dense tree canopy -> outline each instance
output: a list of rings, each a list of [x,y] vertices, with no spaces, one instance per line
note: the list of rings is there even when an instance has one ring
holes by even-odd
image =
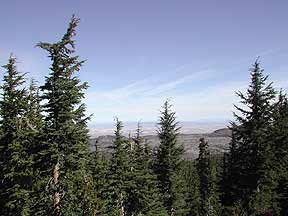
[[[27,85],[25,75],[17,70],[15,57],[11,55],[7,64],[3,66],[3,77],[1,85],[0,114],[0,215],[22,216],[39,215],[127,216],[212,216],[225,215],[229,216],[288,215],[288,99],[283,90],[279,93],[267,82],[268,78],[257,60],[251,69],[251,80],[246,92],[236,92],[240,100],[240,105],[235,106],[234,120],[229,127],[232,133],[230,144],[225,153],[214,155],[207,140],[200,138],[199,153],[196,160],[184,159],[184,149],[178,139],[181,128],[169,101],[164,102],[156,129],[159,145],[152,147],[143,136],[140,122],[135,133],[125,134],[123,123],[116,118],[114,141],[106,152],[99,151],[98,147],[99,143],[90,143],[87,124],[90,118],[86,114],[86,105],[82,102],[85,96],[84,92],[88,87],[87,82],[82,83],[77,74],[84,63],[75,53],[75,37],[79,19],[73,16],[64,35],[58,42],[52,43],[40,42],[36,46],[47,52],[51,65],[43,85],[38,86],[38,82],[33,80]]]

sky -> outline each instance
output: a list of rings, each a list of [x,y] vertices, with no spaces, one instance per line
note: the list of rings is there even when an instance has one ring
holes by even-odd
[[[124,121],[156,121],[162,105],[166,99],[170,99],[179,121],[227,121],[232,119],[233,104],[237,104],[238,100],[234,91],[244,91],[249,83],[249,69],[255,60],[259,56],[265,74],[269,75],[269,81],[273,81],[275,88],[288,88],[288,30],[287,26],[288,14],[288,0],[241,0],[204,0],[198,1],[180,0],[124,0],[118,1],[104,0],[51,0],[47,1],[31,0],[1,0],[0,9],[0,64],[5,65],[11,52],[18,58],[18,71],[29,72],[28,77],[34,77],[41,85],[48,74],[50,62],[45,52],[34,45],[39,41],[55,42],[61,38],[65,31],[70,18],[74,14],[81,19],[76,38],[76,52],[81,58],[87,60],[80,72],[76,74],[83,81],[88,81],[89,85],[84,102],[87,104],[87,113],[93,114],[91,124],[112,122],[115,116]],[[4,71],[0,70],[1,76]]]

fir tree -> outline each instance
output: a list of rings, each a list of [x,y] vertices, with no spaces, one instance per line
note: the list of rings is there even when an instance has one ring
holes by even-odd
[[[222,183],[222,202],[225,206],[227,211],[227,214],[229,215],[231,214],[228,212],[234,211],[232,206],[240,201],[239,193],[240,195],[241,191],[238,185],[242,183],[239,182],[240,178],[240,174],[239,171],[241,168],[239,161],[241,160],[241,156],[238,152],[238,144],[237,140],[239,140],[237,131],[237,125],[234,124],[236,123],[230,123],[232,124],[230,128],[232,132],[231,140],[229,144],[229,152],[224,154],[223,163]]]
[[[89,168],[90,174],[87,178],[85,182],[86,182],[85,190],[86,208],[86,213],[83,215],[102,215],[105,209],[106,202],[105,197],[105,188],[108,162],[98,150],[97,140],[95,146],[95,151],[90,153]]]
[[[184,216],[185,216],[188,214],[190,206],[188,206],[186,202],[187,200],[188,195],[187,186],[181,168],[178,169],[178,170],[174,172],[171,178],[172,185],[171,192],[173,199],[172,207],[171,211],[171,215]],[[180,164],[181,166],[182,164],[183,160]]]
[[[123,126],[121,121],[116,118],[115,140],[113,144],[113,151],[112,156],[108,170],[107,178],[108,182],[107,188],[105,192],[107,201],[106,212],[105,210],[106,215],[117,216],[122,216],[126,215],[127,206],[127,197],[128,177],[129,171],[130,173],[129,159],[127,151],[127,145],[128,147],[127,139],[123,138],[122,131]]]
[[[286,95],[280,92],[278,100],[274,105],[273,122],[271,132],[271,139],[274,145],[275,149],[274,148],[275,154],[274,168],[277,175],[277,186],[276,191],[277,195],[277,201],[273,200],[273,206],[276,212],[280,215],[286,215],[288,212],[288,153],[288,100]]]
[[[173,205],[176,201],[177,196],[177,192],[173,190],[173,178],[179,169],[179,165],[182,160],[181,158],[184,150],[182,146],[178,145],[177,141],[177,137],[179,132],[178,122],[176,120],[175,112],[171,111],[171,106],[167,100],[164,104],[158,124],[159,126],[158,131],[158,135],[160,142],[156,155],[156,159],[154,169],[158,179],[158,186],[160,193],[163,198],[165,207],[169,215],[179,209],[173,209]],[[178,208],[182,208],[179,205]],[[178,182],[174,182],[175,184]]]
[[[271,169],[273,160],[273,147],[269,141],[269,129],[271,124],[272,110],[271,102],[275,96],[275,92],[271,85],[271,83],[266,85],[267,76],[263,76],[263,72],[257,59],[251,70],[251,81],[246,95],[241,92],[236,93],[241,98],[241,102],[245,108],[235,106],[240,115],[235,113],[236,122],[232,123],[232,129],[234,137],[231,144],[230,160],[231,166],[234,170],[230,175],[234,175],[236,167],[238,174],[235,176],[231,176],[232,182],[232,189],[236,190],[231,192],[234,197],[238,197],[241,207],[251,215],[255,213],[265,211],[271,209],[271,201],[274,184],[274,171]]]
[[[208,142],[205,141],[204,138],[200,138],[199,151],[199,155],[197,159],[197,168],[200,181],[200,185],[201,207],[201,211],[200,215],[207,216],[205,215],[212,216],[220,215],[221,210],[217,182],[217,173],[215,161],[212,160],[208,148]]]
[[[21,139],[26,145],[30,155],[30,163],[31,169],[32,178],[31,176],[32,186],[32,190],[28,198],[29,202],[29,214],[33,214],[34,207],[37,202],[37,186],[39,171],[37,168],[37,158],[40,151],[39,144],[41,140],[42,131],[44,123],[43,121],[43,117],[41,113],[41,106],[40,104],[41,100],[39,94],[39,89],[34,79],[31,79],[27,99],[27,104],[24,115],[23,121],[23,125],[25,128],[25,130],[22,130]]]
[[[188,209],[187,214],[187,216],[200,216],[201,203],[200,190],[200,181],[195,162],[187,160],[183,162],[183,167],[182,174],[185,180],[185,187],[187,195],[186,196],[186,205]]]
[[[128,195],[128,215],[162,215],[166,215],[166,212],[163,206],[163,203],[160,197],[158,189],[156,186],[157,178],[153,172],[151,165],[151,154],[149,149],[147,149],[147,145],[144,145],[145,141],[142,135],[142,129],[140,123],[138,123],[138,127],[136,131],[136,136],[132,140],[131,146],[134,146],[131,148],[130,165],[130,173],[129,177],[130,181],[130,186],[127,193]]]
[[[24,215],[29,215],[29,201],[32,189],[33,171],[33,158],[31,146],[33,144],[27,135],[27,119],[26,112],[28,104],[27,92],[23,85],[25,83],[24,74],[19,73],[16,68],[16,59],[11,55],[8,64],[4,66],[6,70],[3,80],[2,89],[2,99],[0,103],[1,117],[1,128],[2,134],[0,142],[1,146],[0,151],[1,157],[0,161],[1,165],[1,182],[0,188],[1,204],[0,209],[1,215],[15,215],[19,214]]]
[[[51,72],[46,78],[45,84],[41,88],[43,93],[42,98],[46,102],[43,106],[45,113],[45,119],[44,134],[41,149],[42,149],[40,161],[42,162],[41,173],[42,191],[39,191],[39,201],[37,205],[40,214],[52,214],[57,215],[64,214],[68,215],[79,214],[83,211],[83,191],[87,174],[86,169],[88,153],[88,138],[87,121],[89,118],[85,116],[85,105],[81,102],[84,97],[83,91],[87,89],[87,82],[83,83],[73,74],[79,71],[84,61],[79,61],[77,56],[73,55],[75,51],[75,42],[73,39],[79,20],[73,16],[66,32],[60,41],[55,43],[38,43],[37,46],[48,52],[52,63],[50,68]]]

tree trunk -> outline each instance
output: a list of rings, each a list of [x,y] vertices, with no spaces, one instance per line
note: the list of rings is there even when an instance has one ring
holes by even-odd
[[[59,206],[60,200],[60,194],[57,190],[54,194],[53,199],[54,215],[55,216],[60,216],[60,204]],[[53,182],[55,187],[57,188],[57,186],[59,182],[59,174],[60,176],[59,169],[60,171],[59,163],[57,163],[54,168],[53,173]]]
[[[123,195],[121,192],[120,197],[120,216],[125,216],[125,213],[123,203]]]

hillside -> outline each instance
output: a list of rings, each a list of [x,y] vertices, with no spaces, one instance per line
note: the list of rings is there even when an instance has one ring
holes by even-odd
[[[193,134],[180,134],[178,138],[178,143],[184,146],[185,152],[184,157],[187,159],[194,159],[198,156],[198,151],[199,139],[203,137],[209,142],[210,151],[214,154],[222,153],[228,150],[228,146],[230,139],[231,134],[230,130],[226,128],[222,128],[211,133]],[[96,138],[90,139],[91,149],[95,151],[95,144],[97,141],[97,146],[100,152],[102,152],[105,154],[111,154],[112,150],[112,145],[114,137],[113,135],[104,135]],[[156,135],[147,135],[143,137],[147,143],[154,148],[160,143]]]

